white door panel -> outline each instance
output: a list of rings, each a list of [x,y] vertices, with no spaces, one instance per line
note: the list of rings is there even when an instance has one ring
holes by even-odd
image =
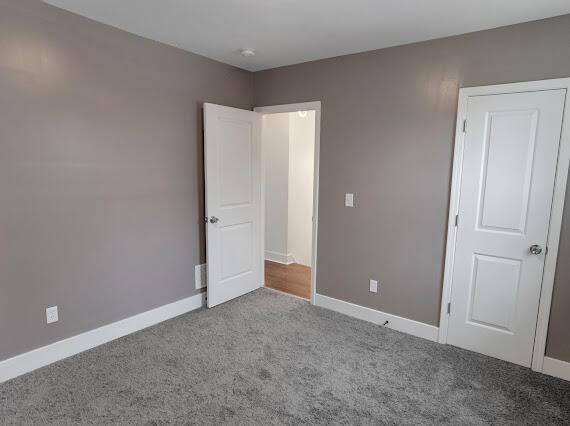
[[[565,97],[565,90],[543,91],[469,97],[467,105],[467,131],[465,137],[459,208],[459,219],[453,275],[453,285],[448,340],[451,344],[530,367],[531,362],[554,185]],[[535,244],[544,248],[540,255],[531,254],[529,248]]]
[[[492,112],[488,113],[484,148],[486,151],[482,163],[485,168],[483,172],[482,199],[480,200],[479,225],[480,229],[503,230],[508,232],[523,233],[527,218],[529,194],[532,172],[538,115],[538,109],[526,111],[512,111]]]
[[[260,287],[261,281],[261,154],[260,115],[254,112],[210,104],[204,104],[205,173],[206,177],[206,215],[209,220],[207,224],[207,260],[208,276],[207,299],[208,307],[212,307]]]

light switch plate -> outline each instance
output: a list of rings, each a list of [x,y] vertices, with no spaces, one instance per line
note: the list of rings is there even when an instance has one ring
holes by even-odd
[[[53,323],[58,321],[58,308],[57,306],[53,306],[46,309],[46,318],[47,324]]]
[[[345,196],[345,206],[348,207],[354,207],[354,194],[352,193],[346,193]]]
[[[370,280],[370,292],[377,293],[378,289],[378,284],[377,280]]]

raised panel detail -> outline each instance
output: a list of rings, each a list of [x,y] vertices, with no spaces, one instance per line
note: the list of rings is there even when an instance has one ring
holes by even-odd
[[[484,148],[482,186],[479,213],[479,227],[483,229],[498,230],[517,233],[525,233],[532,175],[535,147],[538,116],[538,110],[521,110],[493,112],[488,113]]]
[[[470,300],[470,307],[468,311],[468,321],[480,324],[504,331],[514,332],[514,322],[516,311],[521,268],[521,264],[519,260],[475,254],[473,258],[473,264]]]
[[[224,227],[220,229],[221,247],[221,282],[252,271],[252,266],[253,224],[250,222]]]
[[[220,208],[251,204],[252,198],[252,139],[251,134],[252,130],[250,122],[229,121],[221,120],[219,129],[221,133],[220,138]]]

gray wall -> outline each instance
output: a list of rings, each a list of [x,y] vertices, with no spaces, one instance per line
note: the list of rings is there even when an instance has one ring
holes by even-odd
[[[0,360],[105,324],[196,294],[194,287],[194,265],[204,261],[202,152],[201,103],[206,101],[246,108],[252,107],[252,74],[116,30],[59,10],[35,0],[1,0],[0,5]],[[61,322],[46,326],[45,307],[59,305]]]
[[[318,100],[322,100],[322,121],[319,210],[318,293],[434,325],[439,323],[439,317],[458,88],[463,87],[570,76],[570,15],[562,17],[438,40],[308,63],[254,73],[254,98],[256,106]],[[567,260],[570,255],[570,218],[566,215],[547,354],[570,362],[570,268]],[[355,192],[356,209],[343,208],[344,192]],[[382,285],[377,296],[368,293],[369,278],[377,278]]]
[[[570,16],[428,42],[293,66],[254,74],[254,88],[251,74],[95,23],[32,0],[1,0],[0,11],[0,360],[194,294],[193,267],[204,260],[201,102],[206,101],[246,108],[256,105],[323,100],[320,196],[319,293],[432,324],[438,324],[454,126],[458,87],[570,76]],[[565,215],[547,355],[570,361],[570,262],[570,215]],[[45,325],[45,307],[59,305],[60,323]],[[356,192],[356,209],[343,208],[343,193]],[[368,294],[368,278],[378,278],[382,286],[378,296]]]

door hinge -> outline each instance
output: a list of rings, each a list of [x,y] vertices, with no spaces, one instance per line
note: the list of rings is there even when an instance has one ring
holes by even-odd
[[[451,303],[450,301],[447,305],[447,314],[450,315],[451,311]]]
[[[458,227],[459,223],[459,217],[458,213],[455,217],[455,227]]]
[[[467,120],[463,120],[463,127],[462,129],[463,133],[466,133]]]

